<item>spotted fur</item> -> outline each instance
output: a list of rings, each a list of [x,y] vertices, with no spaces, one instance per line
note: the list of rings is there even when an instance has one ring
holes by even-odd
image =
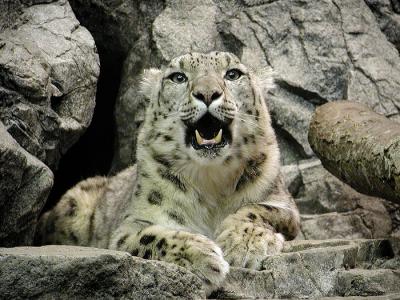
[[[259,269],[265,256],[280,252],[285,238],[294,239],[299,229],[299,215],[295,204],[285,189],[280,175],[279,152],[269,115],[261,90],[273,81],[270,72],[263,70],[261,80],[233,54],[221,52],[213,52],[208,54],[192,53],[173,59],[170,64],[160,69],[145,70],[141,90],[148,103],[145,120],[138,137],[137,164],[110,178],[94,178],[83,181],[66,193],[55,208],[41,218],[38,238],[43,243],[73,244],[108,248],[122,250],[147,259],[156,259],[178,264],[191,270],[203,280],[205,288],[208,294],[222,283],[229,269],[228,265]],[[194,148],[193,136],[188,135],[188,128],[200,123],[205,114],[209,114],[223,124],[227,124],[224,133],[229,143],[219,146]],[[229,70],[239,70],[231,74],[231,78],[227,78]],[[173,77],[178,72],[179,77]]]

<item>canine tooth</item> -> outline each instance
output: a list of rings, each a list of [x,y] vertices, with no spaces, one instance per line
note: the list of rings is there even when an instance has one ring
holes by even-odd
[[[217,135],[214,139],[217,144],[221,142],[222,136],[222,129],[220,129]]]
[[[203,139],[200,135],[197,129],[195,130],[196,140],[199,146],[200,145],[203,143]]]

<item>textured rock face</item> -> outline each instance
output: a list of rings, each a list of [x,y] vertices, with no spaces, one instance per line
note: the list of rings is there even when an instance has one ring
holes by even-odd
[[[277,73],[277,86],[267,98],[285,155],[283,159],[286,164],[299,158],[306,158],[313,155],[307,140],[307,131],[311,115],[316,105],[339,99],[349,99],[366,103],[376,111],[398,120],[400,99],[398,94],[400,73],[398,52],[381,31],[376,19],[366,3],[361,0],[341,1],[246,1],[241,5],[227,1],[202,1],[195,3],[188,1],[165,1],[165,7],[157,7],[152,15],[142,21],[148,25],[139,28],[145,31],[143,38],[130,43],[131,47],[126,60],[116,110],[117,129],[118,133],[114,163],[114,170],[121,169],[134,161],[137,129],[143,117],[144,104],[138,93],[138,77],[144,67],[157,66],[177,55],[190,51],[207,51],[218,49],[234,52],[247,64],[255,66],[271,65]],[[154,4],[140,3],[137,8],[125,1],[102,6],[99,10],[106,15],[113,8],[113,16],[117,19],[126,11],[144,11]],[[127,23],[125,31],[137,32],[132,23]],[[74,0],[75,6],[83,5],[81,0]],[[205,14],[208,22],[202,21]]]
[[[297,204],[302,215],[302,229],[299,238],[310,239],[321,239],[344,238],[348,239],[361,238],[380,238],[388,236],[394,230],[398,228],[396,224],[398,207],[390,206],[392,214],[389,214],[387,207],[388,203],[385,200],[360,194],[348,186],[326,171],[322,166],[319,160],[315,159],[301,161],[297,164],[288,165],[283,167],[283,172],[288,188],[294,196]]]
[[[10,135],[0,120],[0,245],[5,246],[26,245],[32,242],[36,224],[36,219],[44,205],[53,183],[53,175],[49,168],[36,158],[23,149],[18,144]]]
[[[387,37],[390,42],[394,44],[397,49],[400,50],[400,3],[396,0],[365,0],[365,1],[372,11],[376,17],[379,25],[382,31]]]
[[[99,73],[99,61],[94,42],[88,31],[79,24],[66,0],[55,1],[32,0],[8,1],[0,2],[0,246],[29,245],[32,241],[37,218],[43,207],[53,183],[53,175],[50,169],[55,170],[62,155],[83,133],[90,123],[95,103],[96,84]]]
[[[183,268],[171,264],[131,257],[128,253],[101,249],[66,246],[47,246],[43,247],[24,247],[0,249],[0,293],[7,298],[29,298],[33,297],[41,299],[55,298],[85,298],[164,299],[168,298],[181,299],[195,299],[206,298],[199,279]],[[316,298],[338,296],[373,296],[386,295],[384,299],[398,299],[400,295],[400,273],[398,269],[399,253],[394,243],[387,240],[328,240],[324,241],[297,241],[287,242],[282,253],[265,259],[262,272],[239,268],[232,268],[222,288],[209,297],[218,299],[289,298]]]
[[[201,288],[201,281],[191,273],[175,265],[144,260],[133,257],[129,253],[92,248],[61,246],[47,246],[45,247],[24,247],[4,249],[0,249],[0,292],[2,297],[10,299],[25,299],[30,298],[47,299],[60,298],[89,299],[169,299],[196,299],[205,298],[204,292]]]
[[[14,19],[5,19],[0,36],[0,96],[2,100],[0,104],[0,119],[17,142],[30,153],[52,168],[56,167],[61,156],[82,134],[89,125],[92,117],[95,101],[96,84],[99,73],[99,61],[94,42],[88,31],[79,24],[66,0],[56,1],[46,1],[31,2],[25,1],[18,6],[19,1],[15,2],[10,8],[5,5],[5,11],[14,14]]]
[[[282,254],[269,257],[264,260],[264,271],[253,271],[237,268],[232,268],[225,283],[224,290],[218,297],[222,298],[226,295],[243,297],[276,298],[318,298],[330,296],[374,296],[393,293],[398,293],[400,289],[398,285],[400,274],[393,262],[393,257],[397,257],[389,241],[381,240],[356,240],[352,241],[336,240],[327,240],[325,241],[295,241],[286,243]],[[381,261],[390,262],[385,269],[380,267]]]

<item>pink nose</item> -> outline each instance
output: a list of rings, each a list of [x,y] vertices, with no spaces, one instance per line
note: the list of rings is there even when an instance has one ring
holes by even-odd
[[[194,81],[193,85],[192,94],[193,97],[203,102],[208,106],[214,101],[218,99],[223,95],[223,91],[217,80],[216,80],[210,76],[204,76]]]

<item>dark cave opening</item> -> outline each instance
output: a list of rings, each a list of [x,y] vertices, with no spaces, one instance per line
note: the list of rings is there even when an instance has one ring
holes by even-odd
[[[107,175],[111,166],[113,155],[115,130],[114,109],[119,87],[123,58],[112,55],[107,55],[106,51],[97,44],[100,58],[100,74],[97,86],[96,100],[96,104],[92,121],[89,127],[76,144],[72,146],[62,158],[55,173],[54,185],[46,203],[43,213],[55,205],[63,194],[70,188],[80,181],[89,177],[100,175]],[[111,60],[106,58],[112,57]]]

